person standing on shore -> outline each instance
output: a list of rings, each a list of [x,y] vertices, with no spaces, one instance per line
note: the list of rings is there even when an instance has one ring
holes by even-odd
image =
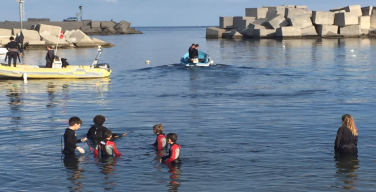
[[[12,36],[9,38],[10,42],[4,46],[9,51],[7,52],[8,62],[8,66],[11,67],[11,62],[13,58],[13,63],[14,67],[16,67],[17,59],[21,55],[22,57],[22,49],[18,43],[16,42],[15,41],[13,36]]]
[[[342,116],[342,124],[340,128],[338,129],[337,134],[335,141],[335,145],[334,148],[336,153],[345,154],[357,154],[358,150],[357,149],[358,135],[358,131],[355,125],[355,123],[353,118],[350,114],[346,114]]]
[[[47,52],[45,60],[46,58],[46,68],[52,68],[52,63],[54,59],[54,51],[51,46],[47,46]]]

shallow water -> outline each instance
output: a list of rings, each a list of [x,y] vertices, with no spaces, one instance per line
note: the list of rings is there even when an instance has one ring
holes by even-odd
[[[171,190],[190,191],[375,191],[374,168],[376,163],[374,150],[376,146],[373,130],[376,124],[374,115],[376,88],[375,81],[376,39],[240,40],[205,40],[205,28],[140,28],[144,35],[99,36],[104,40],[114,43],[115,47],[104,50],[101,61],[110,63],[113,72],[110,79],[80,80],[35,80],[24,83],[20,81],[1,81],[0,98],[1,107],[0,120],[3,124],[0,137],[2,141],[0,163],[1,191],[167,191]],[[106,116],[105,126],[117,133],[128,132],[128,136],[116,140],[116,145],[123,154],[119,159],[106,161],[95,159],[85,143],[77,144],[86,150],[86,154],[76,154],[77,158],[69,161],[61,158],[61,138],[70,116],[79,116],[83,121],[81,128],[76,132],[79,138],[84,137],[92,122],[92,118],[98,114]],[[182,145],[180,169],[159,165],[154,159],[156,155],[150,145],[156,139],[151,127],[159,122],[165,126],[165,133],[174,132],[179,136],[178,143]],[[341,116],[346,113],[353,114],[359,131],[359,157],[354,159],[336,160],[333,153],[333,144]],[[217,65],[204,68],[188,68],[177,65],[191,43],[200,43],[200,49],[208,53]],[[96,49],[58,50],[59,57],[67,57],[69,64],[90,64],[96,54]],[[24,62],[31,64],[43,64],[45,51],[25,51]],[[145,65],[145,60],[151,60],[151,65]]]

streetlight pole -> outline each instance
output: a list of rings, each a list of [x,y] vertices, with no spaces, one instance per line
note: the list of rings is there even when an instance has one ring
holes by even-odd
[[[80,16],[82,22],[82,6],[79,6],[80,12]]]
[[[19,6],[20,20],[20,32],[22,32],[22,21],[24,16],[23,15],[23,10],[24,12],[23,6],[23,2],[24,4],[25,0],[17,0],[18,4],[19,2]]]

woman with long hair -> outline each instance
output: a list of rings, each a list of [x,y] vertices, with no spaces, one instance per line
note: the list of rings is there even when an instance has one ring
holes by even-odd
[[[358,132],[353,118],[350,114],[346,114],[342,116],[342,124],[340,128],[338,129],[337,134],[335,141],[335,147],[334,145],[335,152],[340,153],[350,153],[355,154],[358,152],[357,148],[358,136]]]

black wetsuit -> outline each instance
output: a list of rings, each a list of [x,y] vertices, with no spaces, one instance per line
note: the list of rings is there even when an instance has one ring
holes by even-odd
[[[335,147],[334,145],[335,152],[340,153],[350,153],[355,154],[358,152],[357,148],[358,136],[354,136],[351,131],[348,127],[340,127],[337,132],[337,134],[335,142]]]
[[[77,140],[77,137],[75,131],[71,129],[67,128],[64,134],[64,148],[63,153],[66,154],[74,154],[75,152],[76,146],[77,148],[76,143],[80,143],[81,141],[82,140]]]
[[[106,132],[104,131],[109,130],[105,127],[100,125],[94,125],[88,130],[87,135],[87,136],[90,140],[91,139],[95,141],[95,143],[102,141],[103,141],[103,135],[102,137],[103,132]],[[119,134],[113,133],[112,136],[113,138],[117,136],[121,136]]]
[[[6,47],[8,51],[7,53],[8,61],[8,65],[11,66],[11,62],[13,58],[13,60],[14,67],[16,67],[17,59],[19,56],[19,52],[23,53],[22,52],[22,50],[18,43],[14,41],[9,42],[6,46],[5,44],[5,49]]]
[[[52,50],[48,50],[46,56],[46,68],[52,68],[52,64],[54,57],[54,50],[50,49]]]

